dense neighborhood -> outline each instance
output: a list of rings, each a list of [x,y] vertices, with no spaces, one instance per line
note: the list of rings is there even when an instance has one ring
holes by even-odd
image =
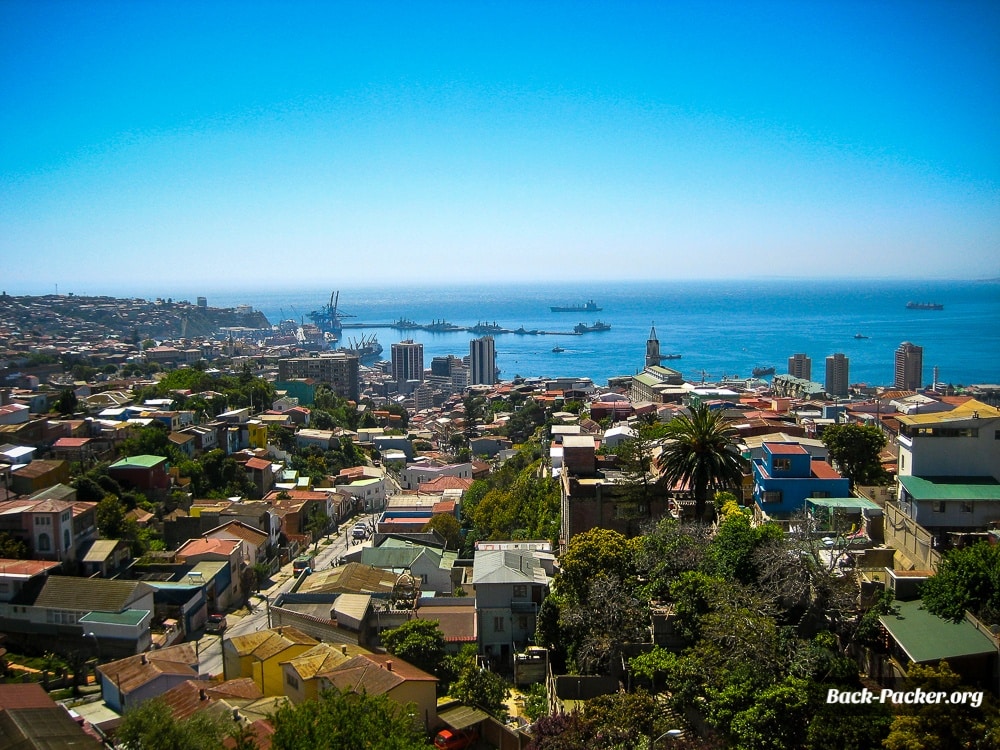
[[[199,303],[64,297],[12,297],[2,294],[0,310],[0,746],[160,748],[464,747],[547,750],[563,748],[827,748],[994,747],[1000,745],[1000,432],[999,385],[961,390],[909,382],[913,344],[903,343],[897,384],[877,388],[813,382],[795,354],[785,375],[705,383],[663,365],[654,329],[635,372],[598,386],[586,377],[496,379],[492,337],[473,338],[469,351],[425,364],[419,343],[392,344],[392,360],[374,361],[330,346],[316,326],[269,327],[253,309],[218,311]],[[923,705],[903,698],[922,689],[948,698]]]

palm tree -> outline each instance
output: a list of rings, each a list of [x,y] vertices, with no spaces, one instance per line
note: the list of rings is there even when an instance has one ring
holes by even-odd
[[[705,404],[692,407],[690,416],[679,415],[666,425],[665,440],[659,460],[660,467],[664,478],[671,484],[687,484],[693,491],[695,498],[695,514],[698,521],[703,520],[709,489],[724,490],[738,486],[742,477],[742,470],[739,456],[733,448],[736,432],[720,412],[711,411]]]

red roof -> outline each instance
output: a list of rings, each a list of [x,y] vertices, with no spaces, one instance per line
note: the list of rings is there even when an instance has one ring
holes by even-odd
[[[200,538],[189,540],[176,551],[178,555],[189,557],[198,555],[209,554],[216,554],[228,557],[242,544],[242,540],[232,540],[212,538]]]
[[[0,558],[0,574],[4,575],[19,576],[28,576],[30,577],[44,573],[54,568],[59,567],[61,563],[57,561],[25,560],[15,559],[6,559]]]
[[[84,446],[90,442],[91,438],[65,438],[59,438],[53,445],[54,448],[79,448]]]
[[[258,458],[252,458],[247,461],[245,465],[248,468],[254,470],[261,470],[261,471],[269,469],[271,465],[270,461]]]
[[[814,477],[821,479],[842,479],[841,474],[834,469],[830,464],[825,461],[819,460],[813,460],[811,463],[811,470]]]
[[[764,443],[764,445],[772,455],[798,455],[807,454],[808,452],[802,445],[798,444],[774,443]]]

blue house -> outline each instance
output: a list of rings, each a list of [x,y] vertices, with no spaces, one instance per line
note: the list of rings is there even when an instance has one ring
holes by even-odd
[[[843,477],[825,460],[812,458],[806,448],[796,443],[763,443],[763,457],[753,460],[754,490],[754,500],[761,511],[774,518],[785,518],[804,509],[807,498],[850,498],[849,480]]]

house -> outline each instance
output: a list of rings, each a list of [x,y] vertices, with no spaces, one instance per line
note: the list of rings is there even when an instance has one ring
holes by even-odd
[[[97,537],[94,503],[75,502],[76,490],[68,485],[58,484],[35,493],[26,499],[0,502],[0,530],[24,541],[30,548],[35,559],[49,559],[63,561],[79,560],[83,549]]]
[[[480,653],[506,667],[512,665],[513,653],[522,650],[534,636],[538,610],[548,590],[550,578],[532,550],[501,550],[480,550],[475,555],[472,571],[472,583],[475,589]]]
[[[941,477],[991,477],[1000,482],[1000,409],[972,399],[949,411],[896,415],[900,428],[898,439],[898,476]]]
[[[123,458],[108,467],[108,474],[122,485],[142,490],[168,489],[170,485],[169,465],[165,457],[146,455],[140,455]]]
[[[47,750],[101,750],[105,747],[96,737],[91,735],[74,719],[66,708],[56,704],[39,683],[0,684],[0,746],[14,750],[33,750],[37,748]]]
[[[407,573],[420,581],[421,590],[448,595],[455,589],[456,583],[451,573],[458,554],[404,540],[386,537],[378,547],[366,547],[361,550],[361,563],[397,573]]]
[[[90,543],[89,547],[85,548],[80,559],[83,576],[99,576],[103,578],[107,578],[120,571],[131,558],[131,547],[127,541],[113,539],[98,539]]]
[[[151,646],[150,623],[154,606],[152,589],[143,582],[60,576],[37,576],[7,603],[0,603],[0,628],[13,640],[36,648],[61,652],[68,648],[91,650],[96,646],[87,640],[92,633],[101,656],[136,654]]]
[[[426,462],[420,462],[409,465],[400,472],[400,485],[403,489],[416,490],[421,484],[431,481],[436,478],[447,476],[472,480],[472,463],[464,463],[444,465],[433,465]]]
[[[244,563],[249,566],[266,561],[269,538],[266,533],[242,522],[234,520],[228,522],[206,532],[203,536],[210,539],[241,540],[243,544]]]
[[[804,509],[808,498],[847,498],[851,496],[849,479],[843,477],[825,461],[812,458],[806,447],[797,443],[763,443],[763,457],[752,462],[754,483],[753,495],[758,511],[774,518],[786,518]]]
[[[427,732],[438,724],[436,708],[436,688],[437,678],[394,656],[383,654],[362,653],[319,675],[321,690],[331,688],[377,696],[384,695],[401,706],[413,705],[413,719]]]
[[[225,680],[240,677],[251,677],[266,696],[284,696],[284,673],[280,664],[295,658],[317,645],[318,641],[294,627],[285,626],[247,634],[223,640],[223,667]]]
[[[217,610],[222,610],[241,600],[243,595],[241,577],[244,564],[244,542],[241,538],[231,539],[203,537],[189,540],[176,551],[177,557],[187,563],[196,563],[192,571],[198,573],[207,580],[210,578],[216,582],[213,592],[209,592],[209,605]]]
[[[911,664],[935,665],[944,660],[956,672],[962,676],[962,684],[986,689],[995,694],[998,681],[998,646],[996,638],[987,628],[970,616],[957,623],[942,618],[927,611],[921,600],[905,601],[893,601],[893,612],[879,617],[879,621],[886,634],[889,646],[887,655],[877,657],[876,666],[867,670],[872,674],[877,675],[881,683],[891,687],[901,686]]]
[[[939,538],[948,532],[981,531],[1000,520],[1000,482],[990,476],[974,476],[966,477],[938,476],[922,477],[900,474],[899,479],[898,506],[905,515]]]
[[[0,606],[4,602],[8,602],[17,597],[21,590],[37,578],[40,580],[34,586],[40,588],[42,579],[53,571],[59,568],[61,564],[55,561],[20,560],[0,558]],[[0,619],[4,616],[2,607],[0,607]],[[0,631],[3,631],[2,620],[0,621]]]
[[[280,465],[274,465],[267,459],[254,457],[245,462],[244,467],[248,477],[255,487],[259,497],[263,497],[270,492],[275,482],[275,474],[277,469],[280,469]]]
[[[18,495],[30,495],[58,484],[64,484],[70,482],[70,464],[64,460],[49,460],[35,460],[30,463],[12,470],[10,476],[10,489]]]
[[[313,647],[293,658],[280,663],[283,674],[284,694],[292,703],[297,704],[307,700],[318,700],[320,681],[319,675],[331,671],[356,656],[370,652],[356,645],[319,643]]]
[[[102,699],[111,709],[120,713],[137,706],[147,700],[161,695],[172,688],[188,680],[206,679],[199,676],[199,657],[196,643],[183,643],[147,653],[143,653],[99,666],[97,670],[100,678]]]

